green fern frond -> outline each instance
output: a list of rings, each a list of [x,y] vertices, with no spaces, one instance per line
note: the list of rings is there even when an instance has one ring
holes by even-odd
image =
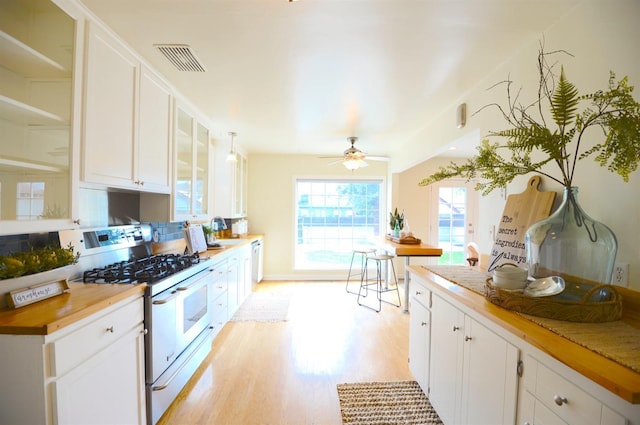
[[[551,112],[555,122],[563,133],[564,129],[572,123],[575,117],[580,98],[578,94],[578,91],[573,84],[566,79],[563,66],[562,67],[557,87],[551,99]]]

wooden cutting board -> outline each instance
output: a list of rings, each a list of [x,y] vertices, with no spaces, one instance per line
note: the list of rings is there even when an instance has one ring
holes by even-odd
[[[526,264],[525,235],[528,228],[533,224],[549,216],[556,196],[556,192],[540,191],[541,177],[536,175],[529,179],[526,189],[521,193],[508,196],[496,235],[487,270],[487,274],[492,274],[494,269],[504,263],[512,263],[524,268]]]

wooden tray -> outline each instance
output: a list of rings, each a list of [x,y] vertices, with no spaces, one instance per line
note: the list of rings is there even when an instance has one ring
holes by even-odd
[[[486,296],[490,302],[506,309],[529,315],[572,322],[594,323],[615,321],[620,319],[622,315],[622,298],[612,285],[583,285],[585,287],[576,299],[568,299],[567,293],[546,297],[533,297],[525,295],[522,291],[502,289],[492,285],[492,278],[488,278],[485,285]],[[607,299],[602,301],[595,301],[589,300],[593,295],[605,287],[609,295]]]
[[[404,244],[413,244],[411,245],[419,244],[421,243],[421,239],[413,237],[414,236],[407,236],[399,238],[393,236],[387,233],[386,238],[387,239],[395,243]]]

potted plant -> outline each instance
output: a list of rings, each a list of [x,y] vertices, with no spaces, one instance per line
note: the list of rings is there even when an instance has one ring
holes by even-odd
[[[67,266],[77,262],[80,254],[74,252],[74,247],[70,245],[66,248],[51,246],[29,250],[29,251],[13,253],[6,256],[0,256],[0,280],[10,279],[49,271]]]
[[[395,208],[394,212],[390,213],[390,219],[389,223],[392,234],[395,237],[399,237],[401,232],[404,227],[404,211],[399,215],[397,208]]]
[[[500,142],[481,141],[477,155],[460,164],[450,163],[418,183],[422,186],[456,176],[479,180],[474,187],[485,195],[496,188],[505,186],[517,176],[533,173],[538,173],[560,183],[564,188],[563,203],[549,218],[533,225],[527,233],[525,241],[530,275],[534,277],[543,277],[553,272],[590,281],[609,283],[615,260],[617,245],[614,235],[608,228],[585,214],[577,200],[578,189],[572,185],[579,160],[590,158],[628,182],[629,175],[637,169],[640,158],[640,105],[632,96],[633,87],[628,85],[627,76],[616,82],[615,74],[611,71],[607,89],[581,95],[567,77],[562,66],[559,75],[547,59],[550,55],[567,52],[545,52],[542,44],[538,54],[538,97],[533,103],[521,105],[518,93],[512,93],[512,81],[506,81],[507,105],[503,106],[496,103],[484,106],[498,108],[509,127],[505,130],[490,132],[488,136],[501,138]],[[589,144],[586,135],[594,129],[601,129],[602,137],[598,142]],[[549,170],[548,164],[555,165],[556,174]],[[554,232],[554,238],[546,237]]]

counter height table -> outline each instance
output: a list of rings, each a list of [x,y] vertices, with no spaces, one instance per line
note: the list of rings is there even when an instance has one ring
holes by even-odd
[[[408,267],[409,266],[411,257],[440,257],[442,254],[442,249],[421,242],[420,244],[402,244],[391,241],[384,236],[373,239],[370,241],[379,249],[383,250],[387,253],[399,257],[404,257],[404,262],[405,266],[404,273],[404,303],[403,312],[408,314],[409,293],[410,277]]]

